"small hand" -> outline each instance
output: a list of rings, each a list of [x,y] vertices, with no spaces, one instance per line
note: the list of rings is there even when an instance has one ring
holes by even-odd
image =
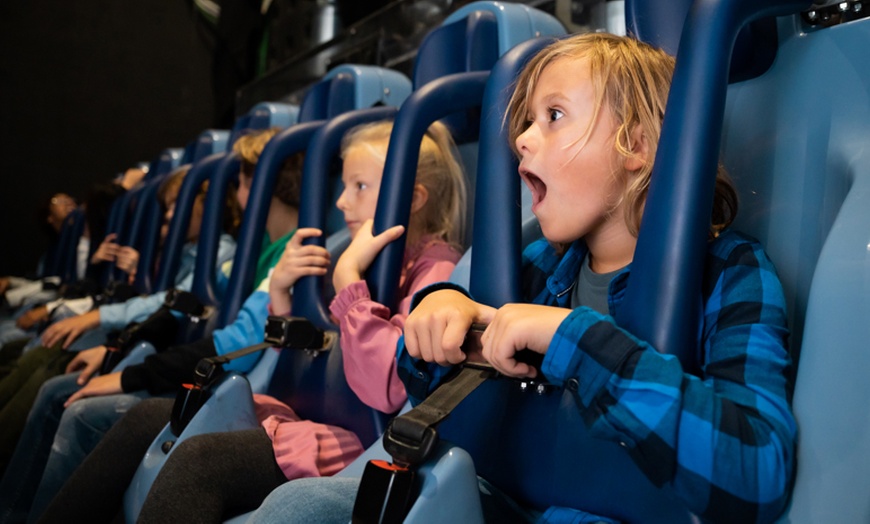
[[[123,271],[131,275],[135,275],[140,256],[137,250],[128,246],[122,246],[117,249],[115,262],[117,267]]]
[[[89,330],[99,326],[99,311],[91,311],[87,313],[59,321],[46,328],[42,335],[42,342],[44,346],[51,347],[59,342],[63,342],[63,349],[68,348],[71,343],[80,335]]]
[[[27,330],[35,325],[48,319],[48,309],[44,306],[39,306],[27,311],[16,320],[16,325],[22,329]]]
[[[123,393],[121,385],[121,371],[92,378],[84,387],[76,392],[65,402],[64,407],[68,407],[74,402],[82,398],[90,397],[111,395]]]
[[[363,275],[383,248],[388,244],[396,240],[404,233],[405,229],[402,225],[394,226],[374,237],[372,232],[373,220],[369,219],[362,224],[350,244],[345,250],[336,264],[333,275],[333,285],[337,293],[352,283],[361,280]]]
[[[314,228],[300,228],[286,245],[284,252],[275,267],[270,278],[269,289],[273,310],[277,312],[288,312],[290,308],[289,291],[299,278],[310,275],[317,276],[325,275],[329,266],[330,258],[329,252],[325,248],[315,245],[303,245],[303,241],[308,238],[322,236],[321,230]]]
[[[465,356],[460,347],[472,323],[488,323],[496,312],[494,308],[477,303],[458,291],[450,290],[440,290],[427,295],[406,319],[404,330],[405,344],[409,354],[413,357],[444,365],[458,364],[465,360]]]
[[[81,374],[77,380],[78,385],[84,385],[100,368],[108,350],[106,346],[103,345],[78,352],[71,362],[66,366],[65,373],[70,373],[81,370]]]
[[[94,253],[91,258],[91,263],[106,262],[114,262],[119,246],[115,241],[117,234],[113,233],[109,233],[100,244]]]
[[[536,377],[538,371],[528,364],[516,361],[515,356],[518,351],[528,349],[544,355],[561,322],[571,313],[570,309],[528,304],[507,304],[497,311],[481,338],[484,358],[503,374],[512,377]]]

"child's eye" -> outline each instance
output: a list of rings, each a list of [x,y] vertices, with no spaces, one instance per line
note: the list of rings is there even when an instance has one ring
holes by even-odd
[[[548,110],[549,114],[549,121],[552,122],[557,120],[561,118],[565,115],[564,114],[561,110],[551,108]]]
[[[363,182],[357,182],[356,184],[358,192],[367,188],[367,184]]]

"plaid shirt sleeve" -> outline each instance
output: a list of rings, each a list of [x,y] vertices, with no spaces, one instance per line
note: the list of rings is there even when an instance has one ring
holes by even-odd
[[[684,373],[677,358],[660,353],[615,325],[611,317],[578,307],[561,325],[549,347],[542,369],[550,381],[574,391],[574,398],[592,435],[617,442],[626,448],[633,460],[656,485],[670,484],[694,513],[706,518],[736,522],[764,522],[774,520],[784,509],[792,482],[796,426],[789,404],[791,386],[786,341],[788,334],[782,289],[772,264],[758,244],[733,234],[725,234],[711,245],[707,267],[703,329],[703,365],[701,378]]]

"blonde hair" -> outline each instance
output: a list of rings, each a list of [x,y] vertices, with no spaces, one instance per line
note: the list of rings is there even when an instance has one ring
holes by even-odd
[[[464,236],[466,197],[466,185],[464,172],[458,160],[458,151],[448,129],[438,121],[428,128],[421,142],[416,174],[416,184],[420,184],[428,191],[428,198],[424,206],[411,216],[407,245],[412,245],[424,235],[432,235],[458,247],[462,245]],[[385,161],[387,148],[393,127],[393,121],[383,121],[354,127],[343,138],[341,148],[341,157],[345,158],[348,150],[355,147],[364,147]]]
[[[624,158],[630,158],[634,155],[631,140],[631,132],[639,125],[647,141],[649,158],[631,179],[622,171],[623,191],[615,206],[625,202],[625,221],[631,233],[637,236],[648,191],[650,177],[660,137],[663,119],[675,63],[675,59],[663,51],[630,37],[623,37],[605,33],[585,33],[560,40],[548,46],[531,59],[519,76],[509,104],[508,128],[511,146],[519,156],[515,143],[518,136],[528,127],[529,101],[545,68],[560,59],[586,59],[590,69],[595,97],[595,112],[589,126],[578,138],[578,142],[587,139],[602,109],[610,111],[617,125],[614,139],[616,152]],[[718,167],[710,232],[713,237],[730,225],[737,213],[737,194],[722,165]]]
[[[299,152],[292,155],[285,160],[277,179],[273,195],[287,205],[298,209],[300,202],[301,182],[304,158],[304,152]],[[241,159],[241,171],[244,176],[252,177],[260,156],[267,143],[282,130],[278,126],[266,129],[254,131],[240,136],[233,145],[233,151],[238,154]]]

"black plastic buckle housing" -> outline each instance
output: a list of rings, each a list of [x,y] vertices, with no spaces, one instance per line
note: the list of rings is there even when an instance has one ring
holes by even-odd
[[[202,317],[205,312],[205,307],[196,296],[192,293],[172,288],[167,293],[163,304],[170,309],[192,317]]]
[[[170,422],[170,430],[176,437],[180,436],[183,431],[196,414],[209,398],[211,394],[208,388],[203,388],[197,385],[185,384],[178,392],[172,410]]]
[[[318,328],[306,318],[273,316],[268,316],[265,328],[265,341],[276,347],[292,349],[301,349],[322,350],[324,346],[324,331]]]
[[[371,460],[366,465],[354,505],[352,519],[352,524],[384,524],[401,523],[407,514],[414,498],[416,487],[416,475],[414,471],[379,460]]]
[[[422,463],[430,454],[439,440],[438,432],[431,426],[425,426],[421,423],[401,417],[396,417],[390,423],[383,437],[383,447],[391,456],[395,464],[403,467],[416,466]]]

